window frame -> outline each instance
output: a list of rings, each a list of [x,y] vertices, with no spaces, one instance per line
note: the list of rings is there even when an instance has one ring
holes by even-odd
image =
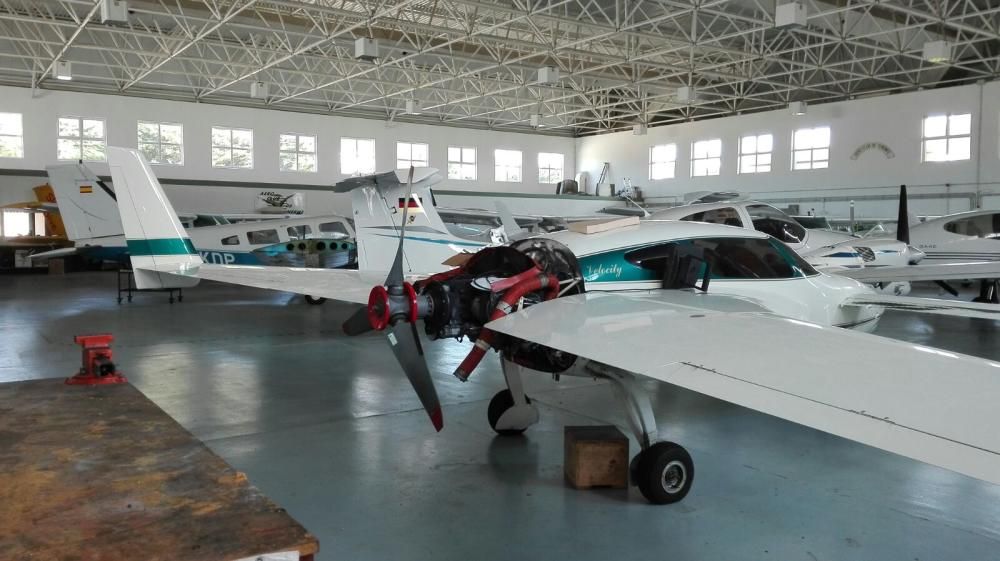
[[[790,167],[792,171],[810,171],[822,169],[829,169],[830,166],[832,141],[832,127],[828,125],[819,125],[797,129],[792,132],[792,143]],[[827,133],[827,140],[826,145],[822,147],[812,146],[805,148],[797,148],[796,141],[796,135],[801,132],[809,131],[813,134],[822,129],[826,129]],[[808,161],[808,167],[797,167],[796,155],[799,153],[808,153],[809,157]],[[826,151],[826,158],[816,158],[816,151]]]
[[[250,170],[254,169],[254,132],[252,128],[246,128],[217,125],[213,125],[210,129],[211,153],[210,158],[212,168],[217,169]],[[250,139],[248,148],[237,147],[234,142],[234,132],[245,132],[249,133]],[[234,153],[238,150],[242,152],[245,151],[249,154],[249,166],[235,165]],[[217,165],[215,161],[215,150],[228,150],[228,165]],[[216,130],[228,133],[229,142],[228,146],[215,144]]]
[[[340,174],[355,177],[374,174],[377,167],[377,147],[375,138],[344,137],[340,137],[340,145],[339,149],[340,159]],[[359,167],[357,164],[359,154],[358,145],[358,141],[370,141],[372,147],[371,160],[371,169]],[[344,168],[347,161],[344,156],[344,140],[353,142],[353,153],[354,171],[348,171]]]
[[[972,159],[973,149],[972,140],[973,132],[972,111],[959,113],[927,114],[921,120],[921,163],[932,163],[936,164],[954,162],[968,161]],[[936,117],[945,117],[945,129],[943,135],[927,136],[927,120]],[[928,153],[927,146],[929,141],[944,141],[945,149],[945,159],[928,159]],[[952,142],[956,140],[964,140],[968,141],[968,151],[964,158],[951,157],[952,147]],[[969,120],[968,132],[959,134],[951,132],[953,124],[952,119],[956,117],[965,117],[966,115]]]
[[[430,148],[429,143],[423,142],[400,141],[396,141],[396,169],[407,169],[411,166],[415,168],[429,167],[430,159]],[[413,148],[416,146],[424,146],[427,160],[415,160],[413,157]],[[399,150],[405,145],[409,148],[409,158],[400,158]],[[399,166],[402,161],[410,162],[404,166]]]
[[[0,115],[15,115],[17,118],[17,127],[20,133],[14,134],[0,132],[0,138],[5,138],[16,139],[14,155],[0,155],[0,158],[7,159],[25,159],[24,130],[24,118],[23,113],[15,112],[11,112],[3,111]]]
[[[710,138],[708,139],[696,140],[691,143],[690,164],[690,177],[713,177],[721,175],[723,146],[721,138]],[[719,156],[711,156],[711,149],[706,150],[709,155],[702,157],[697,157],[696,152],[698,145],[705,143],[718,143],[719,151]],[[701,162],[709,163],[713,160],[716,160],[715,173],[711,173],[711,166],[706,167],[705,173],[695,174],[696,166]]]
[[[139,130],[142,124],[151,125],[156,125],[157,129],[156,140],[155,144],[157,151],[158,158],[154,160],[148,160],[151,165],[159,165],[185,166],[184,127],[183,123],[148,121],[137,120],[137,148],[144,154],[142,147],[143,144],[154,144],[150,142],[143,142],[139,136]],[[163,142],[162,126],[174,126],[179,127],[180,133],[180,143],[167,143]],[[163,145],[174,146],[178,147],[180,156],[179,162],[167,162],[163,161]]]
[[[474,146],[457,146],[449,145],[447,155],[447,176],[449,180],[470,181],[476,181],[478,178],[478,149]],[[466,166],[471,166],[472,172],[472,178],[463,177],[462,170],[466,169]],[[465,161],[465,150],[472,150],[473,157],[473,161],[469,162]],[[459,161],[451,160],[451,150],[459,150]],[[457,177],[452,174],[452,165],[458,165],[460,171]]]
[[[678,152],[677,143],[668,143],[664,144],[650,145],[648,158],[649,162],[648,169],[650,181],[656,181],[676,178],[676,165]],[[667,149],[672,148],[673,154],[672,159],[666,159],[662,161],[654,160],[654,154],[657,148],[662,148]],[[656,166],[669,166],[669,174],[659,177],[654,177],[654,170]]]
[[[107,162],[107,125],[105,119],[83,117],[71,115],[57,117],[57,144],[56,148],[58,161]],[[102,159],[88,159],[84,158],[84,141],[95,142],[93,141],[100,140]],[[60,157],[60,143],[64,140],[74,141],[78,143],[76,147],[78,157],[74,158],[64,158]],[[84,137],[84,121],[98,122],[101,122],[102,137]],[[65,136],[61,134],[61,120],[76,120],[78,136]]]
[[[506,183],[523,183],[523,172],[524,162],[523,151],[518,149],[496,148],[494,151],[494,181]],[[498,156],[501,152],[508,153],[517,153],[519,157],[519,162],[517,166],[506,164],[500,164]],[[517,171],[517,179],[510,179],[511,175],[510,171],[516,167]],[[500,178],[500,173],[502,167],[504,180]]]
[[[738,143],[737,170],[738,175],[770,173],[773,169],[774,133],[764,132],[762,133],[753,133],[740,135]],[[770,137],[770,150],[764,151],[760,150],[761,137]],[[744,152],[746,139],[754,138],[754,152]],[[743,164],[744,158],[753,157],[753,170],[745,170]],[[760,161],[762,156],[767,156],[767,164],[762,164]],[[759,169],[763,165],[767,166],[766,170]]]
[[[318,135],[292,132],[279,133],[279,172],[302,173],[318,173],[319,169],[318,148]],[[293,136],[295,139],[295,150],[285,150],[281,148],[281,136]],[[282,156],[287,154],[294,155],[295,169],[282,169]],[[314,164],[314,169],[311,170],[301,169],[300,157],[312,155]],[[314,150],[311,152],[304,151],[300,149],[301,144],[300,139],[304,137],[312,138]]]
[[[540,152],[537,154],[538,174],[538,179],[540,184],[547,185],[554,185],[559,183],[565,179],[565,154],[552,152]],[[558,156],[559,162],[559,166],[558,168],[550,166],[543,167],[542,162],[542,156]],[[551,181],[551,174],[558,169],[558,176],[560,178],[555,181]],[[550,181],[543,181],[543,169],[549,176]]]

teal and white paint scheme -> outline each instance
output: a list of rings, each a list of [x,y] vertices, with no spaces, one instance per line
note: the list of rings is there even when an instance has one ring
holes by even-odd
[[[627,423],[643,449],[635,468],[644,496],[652,482],[663,487],[659,502],[680,500],[690,486],[694,468],[689,454],[677,445],[660,441],[648,393],[648,380],[665,382],[1000,485],[1000,413],[994,397],[1000,393],[1000,364],[920,345],[908,344],[831,326],[840,325],[867,330],[889,304],[871,304],[875,290],[856,281],[815,271],[778,240],[746,228],[682,221],[652,221],[595,234],[568,231],[547,235],[570,249],[583,266],[587,291],[536,303],[524,298],[503,317],[480,327],[576,357],[563,373],[607,379],[623,398]],[[160,288],[166,284],[206,279],[368,304],[370,294],[386,294],[386,271],[237,266],[205,263],[185,244],[183,232],[156,179],[137,150],[111,149],[108,156],[117,173],[130,175],[122,184],[121,214],[128,240],[160,240],[137,269],[139,288]],[[662,288],[660,270],[673,261],[657,258],[657,252],[673,243],[705,247],[717,269],[706,291]],[[533,408],[524,395],[522,376],[531,370],[502,359],[508,402],[496,426],[519,432],[538,420],[537,412],[513,417],[506,413]],[[394,334],[420,310],[415,290],[405,313],[397,313],[387,339],[412,383],[423,367],[422,380],[431,378],[417,344],[408,352]],[[995,318],[995,307],[941,301],[934,312]],[[487,275],[469,281],[474,288],[493,292],[494,284],[510,280]],[[421,264],[405,244],[411,267],[439,268],[436,261]],[[160,246],[183,254],[155,254]],[[435,239],[446,240],[445,233],[435,232]],[[579,279],[565,278],[567,288]]]

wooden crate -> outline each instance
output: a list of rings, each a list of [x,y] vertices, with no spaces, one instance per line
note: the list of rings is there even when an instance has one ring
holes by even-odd
[[[318,541],[288,514],[249,483],[246,476],[231,467],[131,385],[67,386],[61,378],[0,384],[0,529],[0,559],[4,560],[171,561],[228,561],[247,558],[274,559],[266,553],[295,552],[290,558],[311,559],[318,549]]]
[[[574,487],[580,489],[597,487],[626,488],[628,484],[629,458],[629,440],[615,426],[566,426],[564,432],[564,470],[567,481]]]

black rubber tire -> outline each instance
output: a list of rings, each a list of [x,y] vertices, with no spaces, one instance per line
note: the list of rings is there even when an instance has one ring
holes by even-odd
[[[509,429],[499,430],[495,427],[501,416],[515,404],[511,393],[508,389],[504,389],[496,394],[491,400],[489,404],[487,414],[489,423],[492,429],[498,434],[502,436],[514,436],[522,434],[527,429]],[[525,396],[526,401],[529,405],[532,400],[527,396]]]
[[[304,295],[305,300],[308,304],[313,305],[321,305],[326,301],[326,297],[315,297],[308,295]]]
[[[640,452],[633,476],[640,491],[649,502],[655,504],[670,504],[678,502],[684,498],[690,490],[694,479],[694,464],[689,454],[683,447],[671,442],[659,442]],[[669,466],[672,474],[680,479],[673,481],[673,485],[669,488],[664,485],[665,473]]]

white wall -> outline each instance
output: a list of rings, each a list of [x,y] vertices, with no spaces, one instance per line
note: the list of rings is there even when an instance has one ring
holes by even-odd
[[[430,165],[446,172],[448,145],[477,146],[478,182],[445,180],[441,188],[495,191],[552,193],[552,186],[538,184],[537,153],[542,151],[564,153],[567,178],[574,175],[575,140],[570,138],[401,123],[266,110],[83,93],[40,91],[33,97],[29,88],[0,87],[0,111],[23,114],[25,153],[23,159],[0,158],[0,169],[44,170],[44,166],[56,163],[57,118],[64,115],[105,119],[109,145],[137,147],[137,120],[180,123],[184,125],[184,166],[154,166],[159,178],[167,180],[166,188],[176,207],[189,209],[200,208],[236,212],[249,210],[254,192],[245,188],[170,186],[169,179],[330,185],[342,178],[339,163],[340,137],[376,138],[377,170],[382,171],[395,167],[395,141],[427,142],[431,147]],[[210,130],[213,125],[254,129],[254,170],[213,169],[210,160]],[[318,173],[281,172],[278,168],[278,135],[289,132],[318,135]],[[523,183],[498,183],[493,180],[493,152],[497,147],[523,150]],[[32,199],[30,186],[44,183],[44,178],[0,177],[0,203]],[[305,192],[308,212],[327,212],[333,204],[342,213],[346,198],[315,191]],[[87,164],[99,175],[109,174],[106,163]]]
[[[1000,113],[1000,82],[902,94],[811,106],[804,116],[793,116],[784,110],[649,128],[647,136],[633,136],[631,131],[577,139],[577,167],[596,180],[604,161],[611,163],[608,183],[622,184],[622,178],[631,177],[633,184],[642,188],[646,197],[666,203],[689,191],[735,190],[750,193],[756,198],[788,203],[801,201],[802,211],[812,208],[846,217],[849,201],[822,201],[826,198],[858,198],[858,216],[895,216],[895,201],[865,200],[878,195],[895,195],[900,184],[907,184],[911,195],[934,195],[933,199],[914,199],[910,208],[923,215],[967,210],[968,202],[954,193],[983,191],[984,206],[1000,208],[1000,152],[998,148],[998,117]],[[921,163],[921,123],[926,114],[970,112],[973,116],[972,161],[940,163]],[[793,130],[826,125],[831,127],[830,168],[823,170],[791,171],[791,142]],[[774,134],[773,164],[771,173],[737,175],[738,138],[742,135],[767,132]],[[714,138],[723,139],[722,173],[714,177],[690,177],[690,149],[693,141]],[[650,181],[648,170],[649,146],[674,142],[679,146],[676,179]],[[872,149],[853,161],[850,156],[862,143],[883,142],[896,153],[892,160]],[[984,103],[980,111],[980,94]]]

